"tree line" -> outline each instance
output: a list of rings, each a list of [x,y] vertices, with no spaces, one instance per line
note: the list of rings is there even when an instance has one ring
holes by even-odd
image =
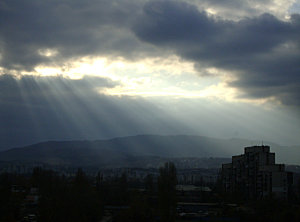
[[[35,221],[51,222],[55,221],[72,222],[96,222],[101,220],[105,215],[106,208],[116,209],[113,215],[109,215],[113,221],[161,221],[170,222],[175,220],[176,206],[176,169],[173,163],[166,163],[160,169],[160,173],[157,180],[150,174],[141,182],[130,182],[125,173],[120,177],[113,178],[109,180],[104,180],[100,171],[96,177],[89,177],[79,168],[74,178],[70,178],[63,176],[59,176],[56,172],[39,168],[35,168],[31,176],[27,177],[20,175],[4,173],[0,175],[0,221],[6,222],[15,221]],[[37,191],[36,196],[39,198],[36,204],[27,199],[33,189]],[[19,190],[13,190],[12,186],[17,186]]]

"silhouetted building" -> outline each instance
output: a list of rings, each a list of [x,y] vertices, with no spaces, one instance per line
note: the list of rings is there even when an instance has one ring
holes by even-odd
[[[275,153],[270,153],[270,146],[259,146],[245,147],[244,154],[235,156],[232,156],[232,163],[224,164],[222,166],[222,182],[225,193],[226,192],[236,193],[243,196],[248,199],[260,199],[264,197],[272,195],[278,198],[282,198],[286,199],[288,196],[288,191],[293,179],[292,173],[285,171],[285,164],[275,164]]]

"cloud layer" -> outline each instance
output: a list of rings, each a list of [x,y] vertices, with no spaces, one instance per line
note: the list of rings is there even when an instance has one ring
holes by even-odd
[[[208,16],[206,12],[200,12],[193,6],[187,3],[170,1],[155,1],[147,3],[144,7],[143,14],[134,27],[134,31],[139,38],[154,45],[172,50],[177,54],[188,60],[194,61],[199,69],[207,67],[215,67],[231,72],[235,80],[228,82],[230,86],[241,89],[241,96],[253,98],[269,98],[274,97],[284,104],[299,106],[300,82],[300,43],[299,39],[300,33],[300,15],[296,14],[292,15],[289,21],[283,21],[270,14],[266,14],[256,17],[242,19],[238,21],[232,21]]]
[[[2,67],[9,69],[24,70],[31,70],[38,65],[61,65],[66,61],[84,56],[104,55],[111,56],[122,56],[131,57],[131,53],[146,51],[147,47],[141,44],[128,29],[134,13],[138,8],[139,3],[127,0],[122,1],[110,0],[88,0],[83,2],[78,0],[70,1],[21,1],[14,0],[10,1],[1,1],[0,14],[0,50],[2,58],[0,63]],[[39,52],[48,49],[58,52],[53,56],[45,56]]]
[[[197,1],[191,0],[181,1],[107,0],[67,1],[29,1],[5,0],[0,2],[0,67],[3,73],[31,71],[37,67],[56,66],[63,67],[84,56],[103,56],[111,58],[120,57],[130,60],[136,60],[149,57],[163,57],[174,54],[195,63],[195,67],[202,73],[205,68],[214,67],[229,73],[231,81],[227,81],[228,86],[239,89],[239,96],[244,98],[265,99],[275,100],[286,105],[299,107],[300,69],[299,65],[300,51],[300,14],[294,14],[287,20],[282,20],[294,1],[274,1],[268,0],[251,2],[234,0],[228,1]]]

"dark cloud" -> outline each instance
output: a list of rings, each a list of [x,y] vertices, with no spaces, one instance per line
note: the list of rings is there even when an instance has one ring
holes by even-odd
[[[196,63],[196,67],[215,67],[231,71],[238,80],[228,83],[234,87],[241,89],[245,96],[255,98],[262,98],[275,97],[281,102],[288,105],[295,105],[299,104],[299,98],[300,90],[294,90],[300,87],[300,52],[299,35],[300,37],[299,15],[293,15],[289,21],[283,21],[270,14],[264,14],[258,17],[251,18],[247,18],[237,21],[223,20],[209,16],[204,12],[200,12],[193,6],[189,4],[175,1],[153,1],[147,3],[144,7],[143,14],[136,24],[133,29],[137,36],[142,40],[161,47],[170,49],[179,55]]]
[[[65,65],[65,62],[84,56],[119,56],[129,59],[138,59],[148,56],[175,53],[185,59],[195,62],[195,67],[202,69],[206,67],[217,67],[231,72],[237,80],[227,83],[231,86],[240,89],[240,96],[251,98],[264,98],[275,97],[281,102],[288,105],[299,105],[299,89],[300,27],[300,15],[294,14],[289,21],[283,21],[270,14],[236,20],[227,20],[221,17],[208,16],[204,11],[199,11],[196,6],[182,1],[152,1],[134,0],[89,0],[85,1],[73,0],[51,0],[35,1],[1,0],[0,5],[0,66],[6,70],[28,71],[33,69],[38,65]],[[233,12],[255,10],[248,1],[241,1],[235,0],[225,1],[215,0],[211,1],[205,0],[199,5],[205,7],[218,7],[219,11],[225,10],[227,15]],[[57,54],[49,57],[41,55],[40,50],[57,49]],[[270,5],[271,1],[267,0],[261,1],[256,0],[254,4]],[[185,0],[189,2],[197,3],[197,1]],[[257,14],[257,10],[248,14]]]
[[[45,64],[50,64],[59,65],[66,60],[83,56],[100,55],[118,56],[134,57],[134,53],[144,51],[136,49],[148,49],[137,40],[128,29],[137,12],[141,7],[139,2],[127,0],[122,1],[112,0],[90,0],[84,1],[76,0],[72,1],[66,0],[60,1],[56,0],[34,1],[26,1],[11,0],[7,1],[1,1],[0,14],[0,51],[2,58],[0,62],[1,66],[8,69],[25,70],[32,70],[36,65]],[[39,50],[48,49],[46,48],[55,49],[58,51],[57,55],[52,57],[46,57],[39,54]]]

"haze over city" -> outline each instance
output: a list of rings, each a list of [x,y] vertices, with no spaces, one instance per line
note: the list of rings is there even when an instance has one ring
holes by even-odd
[[[88,0],[32,1],[2,0],[0,5],[0,149],[3,150],[49,140],[93,140],[144,134],[167,135],[198,135],[222,139],[239,138],[257,141],[271,142],[287,146],[300,145],[300,62],[300,2],[295,0],[258,0],[248,1],[232,0],[228,1],[210,0],[155,1],[137,0]]]

